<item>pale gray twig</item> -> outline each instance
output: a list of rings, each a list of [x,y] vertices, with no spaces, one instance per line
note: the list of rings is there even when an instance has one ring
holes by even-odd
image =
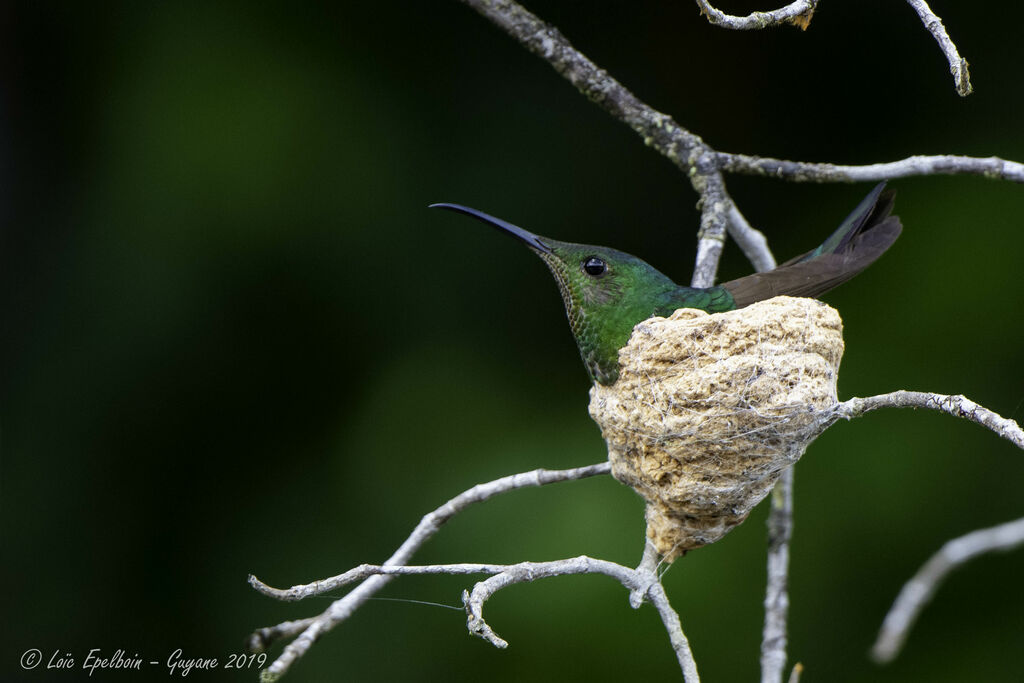
[[[688,641],[682,628],[678,614],[671,607],[663,586],[659,581],[654,581],[649,586],[647,595],[652,605],[656,608],[669,635],[671,644],[677,656],[684,678],[687,683],[699,681],[695,660],[690,649]]]
[[[776,261],[769,247],[765,235],[760,231],[752,227],[735,204],[731,202],[731,207],[728,214],[728,231],[751,263],[758,272],[772,270],[776,265]]]
[[[938,43],[949,64],[957,92],[962,97],[969,95],[973,90],[970,80],[968,62],[960,56],[956,47],[950,38],[941,20],[931,9],[925,0],[907,0],[908,4],[916,11],[926,28],[932,35]]]
[[[307,618],[299,620],[283,622],[271,627],[260,628],[249,636],[247,647],[250,652],[258,653],[266,650],[272,643],[281,638],[288,638],[296,636],[314,623],[315,618]],[[255,577],[250,576],[250,585]]]
[[[786,23],[794,25],[802,29],[806,29],[813,15],[818,0],[797,0],[779,9],[762,12],[755,12],[743,17],[728,15],[715,8],[706,0],[696,0],[698,6],[711,24],[734,30],[757,30]]]
[[[802,162],[755,156],[718,152],[716,156],[718,165],[721,171],[777,178],[797,182],[850,182],[877,181],[905,177],[932,175],[978,175],[988,178],[1024,183],[1024,164],[995,157],[980,158],[956,155],[916,155],[898,161],[863,165],[839,165],[827,163]]]
[[[252,575],[249,576],[249,583],[257,591],[269,597],[284,601],[298,601],[306,598],[325,594],[351,583],[363,580],[375,575],[424,575],[435,574],[456,575],[485,573],[492,574],[503,571],[508,565],[500,565],[476,563],[460,563],[437,565],[381,565],[363,564],[339,575],[307,584],[302,584],[286,589],[273,588]]]
[[[910,581],[905,584],[885,618],[877,639],[872,648],[872,657],[880,663],[888,663],[898,655],[909,633],[922,609],[933,596],[938,587],[953,570],[980,555],[995,551],[1008,551],[1024,545],[1024,518],[997,526],[975,531],[945,543],[941,549],[926,562]]]
[[[493,631],[483,618],[483,604],[499,590],[508,586],[547,577],[575,574],[603,574],[616,579],[633,594],[642,593],[659,612],[687,683],[697,683],[699,679],[695,661],[684,633],[678,615],[670,605],[663,587],[649,568],[648,553],[645,552],[644,562],[635,570],[614,563],[585,556],[552,562],[535,563],[525,562],[510,566],[504,571],[476,584],[471,592],[464,592],[463,601],[466,606],[470,631],[499,648],[505,648],[508,644]]]
[[[785,6],[775,10],[754,12],[744,17],[729,15],[715,8],[706,0],[695,0],[701,12],[714,25],[735,30],[757,30],[789,23],[806,31],[819,0],[796,0]],[[956,47],[950,38],[941,20],[931,9],[925,0],[907,0],[908,4],[916,11],[925,27],[933,36],[947,59],[957,92],[961,96],[968,96],[973,90],[970,80],[968,62],[960,56]]]
[[[782,475],[772,491],[770,515],[768,521],[769,543],[767,561],[767,582],[764,601],[765,613],[761,649],[761,683],[781,683],[786,662],[788,599],[789,544],[792,535],[794,468],[790,467]]]
[[[663,560],[662,556],[658,552],[649,538],[645,538],[645,543],[644,552],[641,561],[636,570],[640,574],[650,581],[656,582],[660,580],[658,573],[659,568]],[[631,593],[630,600],[630,605],[635,609],[639,607],[644,601],[647,590],[646,586],[641,586],[641,588],[635,590]]]
[[[605,462],[583,467],[556,471],[541,469],[509,476],[475,486],[453,498],[424,517],[406,540],[386,562],[384,566],[404,565],[411,557],[447,520],[469,506],[486,500],[496,495],[521,488],[581,479],[610,472],[610,463]],[[393,575],[375,574],[366,579],[345,596],[335,601],[320,616],[290,624],[302,624],[302,630],[270,666],[261,672],[261,679],[272,681],[283,675],[298,658],[305,654],[318,638],[349,617],[362,604],[391,580]],[[265,648],[274,637],[295,635],[294,629],[278,626],[258,630],[249,640]],[[292,600],[319,594],[324,582],[315,582],[282,591]],[[255,586],[262,583],[253,577],[249,581]]]
[[[789,546],[792,534],[793,509],[794,469],[790,467],[784,471],[772,492],[768,524],[767,576],[764,603],[765,612],[761,646],[761,683],[780,683],[787,658],[786,650],[787,644]],[[744,218],[737,209],[730,216],[731,233],[759,272],[773,269],[776,264],[762,233],[752,234],[743,228]],[[764,241],[763,248],[749,248],[745,245],[759,239]]]
[[[1024,431],[1014,420],[1003,417],[961,395],[949,395],[901,390],[890,393],[863,398],[856,397],[840,403],[834,409],[834,419],[841,418],[848,420],[880,408],[899,407],[922,408],[944,412],[953,416],[968,419],[989,429],[1001,437],[1008,440],[1019,448],[1024,449]]]

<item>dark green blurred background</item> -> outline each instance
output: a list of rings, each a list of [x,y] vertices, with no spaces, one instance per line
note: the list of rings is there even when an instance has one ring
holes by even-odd
[[[282,606],[249,590],[246,574],[286,587],[385,559],[424,513],[472,484],[536,467],[563,468],[601,461],[605,447],[587,413],[587,381],[548,271],[527,250],[481,226],[425,207],[435,201],[463,202],[560,239],[611,244],[647,258],[681,282],[688,280],[695,250],[696,198],[680,172],[470,9],[452,1],[380,3],[16,3],[3,9],[0,209],[4,313],[0,487],[4,632],[0,678],[73,681],[82,673],[21,671],[17,659],[28,647],[83,656],[93,647],[163,660],[179,646],[189,656],[227,658],[253,628],[320,612],[326,599]],[[823,0],[810,29],[739,33],[709,27],[691,1],[599,2],[534,1],[527,4],[638,95],[723,150],[838,163],[869,163],[929,152],[1024,159],[1021,3],[933,1],[971,66],[976,94],[957,97],[944,57],[905,2]],[[977,425],[903,410],[838,425],[818,440],[798,467],[792,571],[791,659],[805,664],[804,681],[1024,681],[1024,551],[981,558],[944,584],[896,664],[878,669],[865,656],[885,611],[905,579],[948,538],[1023,515],[1024,455]],[[845,398],[905,388],[964,394],[1007,416],[1024,416],[1021,256],[1024,251],[1024,189],[972,176],[896,180],[905,234],[880,263],[826,299],[843,313],[848,341],[839,393]],[[654,609],[630,610],[623,589],[604,577],[578,577],[512,588],[489,603],[490,622],[512,645],[501,652],[466,634],[462,612],[406,602],[373,601],[317,644],[285,680],[681,680]],[[643,529],[641,500],[609,477],[507,495],[456,518],[416,558],[422,562],[546,560],[585,553],[630,564],[639,560]],[[707,681],[751,681],[757,674],[765,543],[763,507],[722,542],[679,560],[664,578]],[[783,259],[821,242],[870,187],[802,185],[730,176],[733,195]],[[381,596],[456,604],[467,579],[396,580]],[[724,280],[750,271],[731,243],[720,271]],[[256,679],[221,671],[191,673],[196,680]],[[766,4],[734,1],[722,8],[742,13]],[[124,672],[106,672],[93,680],[131,680]]]

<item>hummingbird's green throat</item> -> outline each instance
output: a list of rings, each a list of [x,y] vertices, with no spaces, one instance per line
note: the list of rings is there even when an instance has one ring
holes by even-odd
[[[626,344],[636,323],[652,316],[668,316],[678,308],[696,308],[712,313],[726,311],[780,295],[815,297],[847,281],[877,259],[899,237],[901,226],[898,217],[891,215],[893,192],[883,192],[883,182],[874,188],[829,238],[817,248],[784,263],[772,271],[757,273],[710,288],[681,287],[650,265],[632,255],[606,247],[563,242],[538,235],[477,210],[454,204],[430,205],[469,215],[511,234],[532,249],[546,263],[558,283],[573,334],[592,380],[605,385],[614,383],[618,377],[618,350]]]

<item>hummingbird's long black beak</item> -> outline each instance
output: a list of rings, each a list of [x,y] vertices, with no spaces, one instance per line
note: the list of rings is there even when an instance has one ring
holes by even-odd
[[[468,215],[502,230],[516,237],[532,248],[543,253],[552,254],[552,249],[544,243],[543,238],[517,226],[478,210],[456,204],[444,203],[429,204],[429,208],[441,208]]]

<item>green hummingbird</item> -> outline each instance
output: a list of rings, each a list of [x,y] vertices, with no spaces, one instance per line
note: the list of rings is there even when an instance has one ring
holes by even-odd
[[[472,216],[521,240],[545,262],[558,283],[571,328],[591,379],[606,386],[614,383],[619,375],[618,352],[626,344],[636,323],[653,316],[667,316],[679,308],[696,308],[712,313],[731,310],[780,295],[815,297],[852,278],[881,256],[902,232],[899,217],[891,215],[894,191],[883,192],[885,184],[880,182],[821,245],[766,272],[756,273],[709,288],[681,287],[646,262],[628,253],[605,247],[564,242],[540,236],[475,209],[448,203],[431,204],[431,208],[442,208]]]

